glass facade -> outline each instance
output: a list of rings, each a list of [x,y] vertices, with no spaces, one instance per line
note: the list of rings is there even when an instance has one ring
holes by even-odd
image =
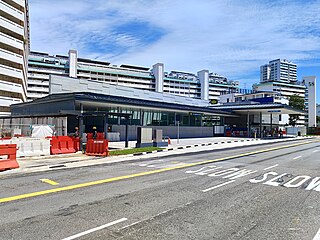
[[[90,108],[85,107],[84,111],[109,112],[108,121],[108,125],[126,125],[127,120],[123,117],[113,116],[112,113],[119,113],[132,114],[128,121],[128,125],[151,126],[176,126],[179,120],[180,126],[196,126],[200,127],[203,126],[208,127],[218,125],[222,125],[222,117],[218,116],[208,115],[202,113],[186,112],[174,112],[164,111],[152,109],[148,109],[124,107],[116,107]],[[85,117],[84,122],[85,126],[90,129],[94,126],[102,130],[104,122],[103,116],[96,116],[93,115]]]

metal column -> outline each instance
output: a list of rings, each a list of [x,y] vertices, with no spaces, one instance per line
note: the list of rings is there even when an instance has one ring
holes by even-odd
[[[128,134],[128,129],[129,119],[130,118],[126,117],[126,121],[124,122],[126,122],[125,129],[125,148],[129,147],[128,146],[129,139]]]
[[[104,135],[105,139],[108,139],[108,114],[107,112],[104,116],[103,114],[104,120],[104,129],[105,137]]]
[[[263,137],[262,132],[263,131],[262,128],[262,112],[260,112],[260,138],[262,138]]]
[[[83,119],[84,121],[83,117],[84,119],[83,114],[83,106],[80,102],[80,116],[78,116],[79,124],[79,150],[82,151],[83,151],[83,131],[84,133],[83,124]]]
[[[250,116],[248,111],[247,113],[247,137],[250,137],[250,121],[249,123],[250,120]]]

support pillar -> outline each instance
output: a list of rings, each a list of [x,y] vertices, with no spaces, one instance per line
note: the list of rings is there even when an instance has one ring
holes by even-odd
[[[81,115],[79,116],[78,116],[79,132],[79,150],[82,151],[83,151],[83,138],[82,140],[84,130],[83,125],[83,116]]]
[[[247,137],[250,137],[250,121],[249,123],[250,119],[250,116],[248,111],[247,116]]]
[[[262,132],[263,131],[262,128],[262,112],[260,112],[260,138],[262,138],[263,137]]]
[[[272,135],[273,131],[273,116],[271,112],[270,117],[270,129],[271,137],[273,137],[273,133]]]
[[[83,122],[84,119],[82,118],[84,118],[82,114],[83,114],[83,106],[84,105],[80,104],[80,115],[78,116],[79,132],[79,150],[82,151],[83,151],[83,135],[84,131],[83,124],[84,120]]]
[[[103,114],[104,120],[104,129],[105,137],[104,135],[105,139],[108,139],[108,114],[107,112],[104,116]]]
[[[129,119],[127,116],[125,120],[126,123],[125,128],[125,148],[129,147],[128,146],[129,138],[128,133],[128,129]]]

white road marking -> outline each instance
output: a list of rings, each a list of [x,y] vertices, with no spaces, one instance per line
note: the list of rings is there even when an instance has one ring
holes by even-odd
[[[205,192],[218,188],[231,183],[235,181],[236,180],[232,180],[227,182],[226,182],[213,187],[203,190],[201,191],[204,192]]]
[[[303,156],[298,156],[294,158],[293,159],[293,160],[301,158]]]
[[[279,166],[279,164],[275,164],[275,165],[268,167],[262,170],[266,170]]]
[[[318,231],[316,234],[313,239],[314,240],[320,240],[320,227]]]
[[[313,152],[318,152],[318,150],[314,150]]]
[[[96,231],[101,230],[105,228],[116,224],[127,220],[127,218],[122,218],[117,220],[106,224],[89,230],[77,234],[63,239],[64,240],[72,240],[80,237],[91,233]]]

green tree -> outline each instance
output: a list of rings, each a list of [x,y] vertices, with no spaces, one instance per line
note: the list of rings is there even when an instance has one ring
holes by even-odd
[[[320,125],[320,116],[317,116],[316,121],[317,121],[317,125]]]
[[[296,109],[303,110],[305,109],[305,103],[303,98],[298,96],[299,95],[291,95],[289,99],[289,106],[290,106]],[[289,125],[295,126],[300,117],[300,115],[296,114],[289,114]]]

